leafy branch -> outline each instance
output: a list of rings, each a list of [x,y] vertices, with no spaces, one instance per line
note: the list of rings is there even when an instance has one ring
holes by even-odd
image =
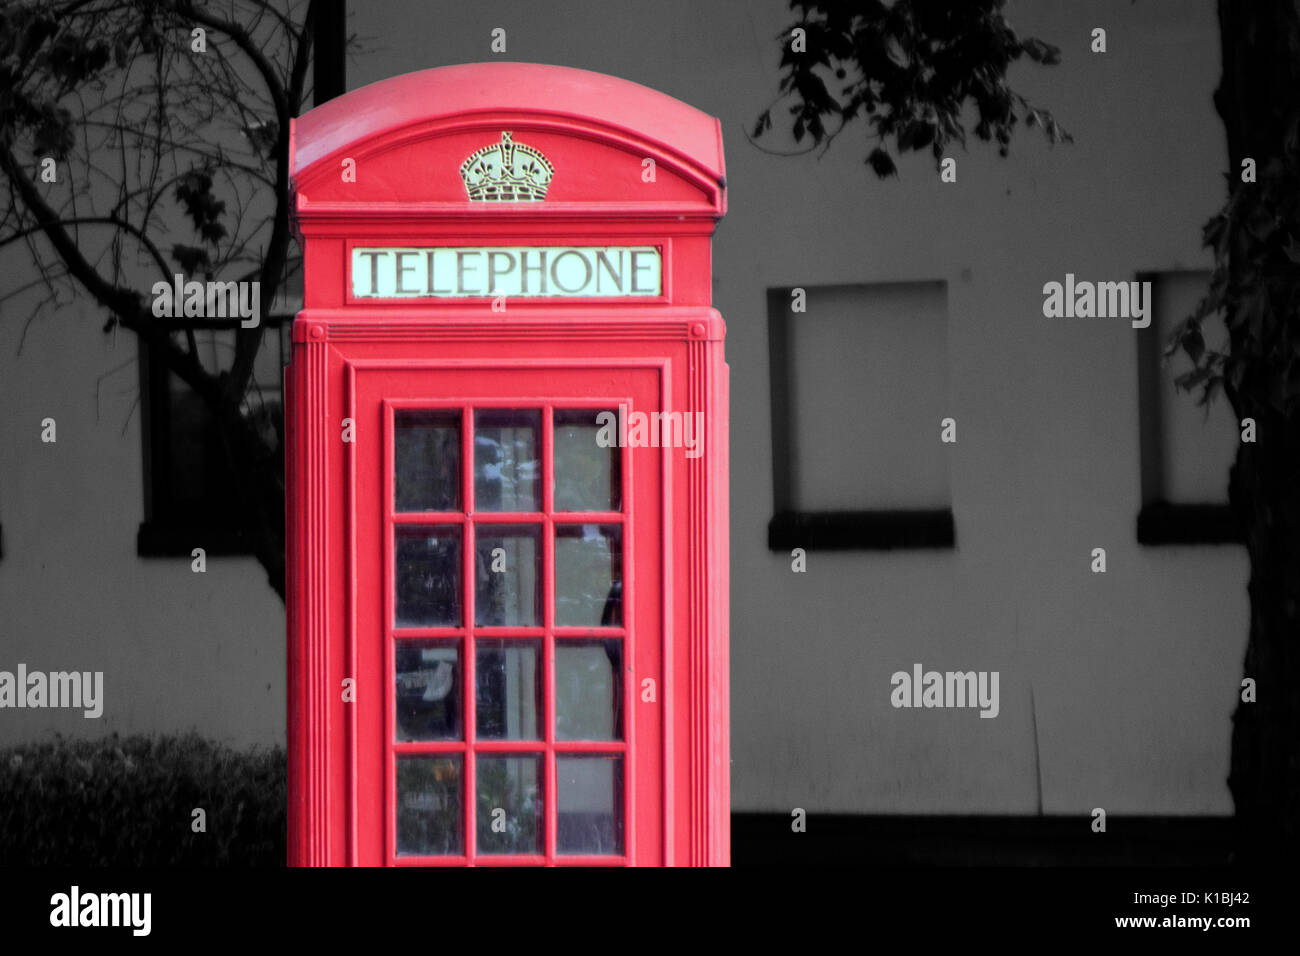
[[[805,2],[793,0],[790,5],[799,18],[776,38],[783,48],[778,98],[758,115],[750,135],[751,143],[774,129],[773,112],[784,105],[795,143],[812,142],[803,152],[827,148],[841,132],[859,120],[865,124],[872,147],[864,162],[881,178],[897,174],[896,154],[929,149],[937,164],[954,145],[967,146],[968,124],[979,141],[996,141],[1000,155],[1006,156],[1016,125],[1041,129],[1051,143],[1071,142],[1071,136],[1052,115],[1009,87],[1007,75],[1010,65],[1023,57],[1047,67],[1061,62],[1060,49],[1039,39],[1019,37],[1003,15],[1004,0],[966,0],[960,3],[931,0]]]

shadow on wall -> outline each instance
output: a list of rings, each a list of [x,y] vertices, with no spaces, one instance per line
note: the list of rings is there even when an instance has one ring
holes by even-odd
[[[1231,817],[1188,816],[1176,817],[1109,816],[1105,833],[1093,833],[1089,814],[1073,816],[807,815],[805,832],[793,832],[791,816],[773,813],[732,814],[732,865],[895,867],[1000,866],[1174,866],[1217,867],[1231,864]]]

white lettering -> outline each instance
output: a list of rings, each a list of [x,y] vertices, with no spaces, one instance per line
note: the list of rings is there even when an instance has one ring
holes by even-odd
[[[895,708],[980,708],[980,718],[996,718],[1000,710],[999,693],[999,671],[978,671],[954,672],[922,671],[922,664],[916,663],[912,672],[899,671],[891,675],[891,705]]]
[[[73,885],[68,893],[57,893],[51,896],[50,925],[54,927],[130,927],[134,936],[148,936],[151,931],[151,892],[114,893],[81,893],[78,885]]]
[[[18,663],[16,672],[0,671],[0,708],[34,708],[81,709],[86,719],[97,719],[103,715],[103,672],[29,672],[25,663]]]
[[[350,253],[350,279],[353,298],[388,299],[461,297],[586,297],[601,298],[658,297],[663,291],[663,264],[661,251],[654,247],[447,247],[355,248]],[[164,296],[158,295],[156,309],[168,309]]]

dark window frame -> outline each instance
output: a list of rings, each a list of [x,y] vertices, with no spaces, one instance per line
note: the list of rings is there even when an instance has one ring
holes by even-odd
[[[172,490],[170,429],[171,399],[169,371],[164,363],[154,361],[149,344],[138,338],[141,409],[141,433],[144,516],[137,533],[137,555],[145,558],[192,557],[193,548],[202,547],[206,556],[252,556],[255,552],[253,539],[231,519],[228,512],[213,508],[208,500],[185,500],[174,495]],[[211,320],[197,323],[176,323],[176,331],[238,328],[238,320]],[[282,335],[293,320],[293,315],[270,315],[261,317],[263,327]]]
[[[789,307],[794,286],[767,289],[770,378],[771,439],[774,501],[774,513],[768,524],[768,546],[771,551],[820,550],[955,549],[955,527],[952,509],[878,509],[811,511],[795,509],[793,498],[794,466],[791,412],[790,325],[794,318]]]
[[[1161,386],[1161,362],[1169,330],[1160,328],[1156,320],[1160,277],[1183,275],[1210,275],[1205,269],[1174,269],[1136,272],[1136,282],[1152,281],[1151,327],[1137,330],[1138,399],[1141,502],[1136,522],[1137,542],[1147,546],[1243,544],[1244,535],[1230,505],[1225,502],[1170,502],[1165,495],[1166,463],[1161,439],[1164,422],[1163,411],[1166,399]]]

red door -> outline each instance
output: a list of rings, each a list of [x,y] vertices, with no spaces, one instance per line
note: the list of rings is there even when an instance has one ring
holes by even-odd
[[[357,557],[354,574],[356,706],[351,760],[355,769],[356,860],[370,864],[659,864],[664,858],[664,729],[656,691],[663,683],[662,569],[663,474],[660,448],[611,446],[610,412],[661,407],[659,370],[594,363],[540,367],[535,359],[523,364],[419,363],[355,364]]]

